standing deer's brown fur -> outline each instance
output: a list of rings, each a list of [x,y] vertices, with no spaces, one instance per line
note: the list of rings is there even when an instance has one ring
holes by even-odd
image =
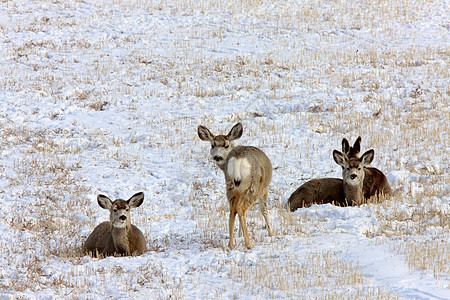
[[[127,201],[119,199],[112,201],[107,197],[103,195],[98,195],[97,200],[99,206],[110,211],[110,221],[106,221],[98,225],[89,236],[84,244],[83,249],[85,253],[94,256],[120,256],[139,255],[147,251],[145,238],[140,230],[135,226],[131,224],[130,212],[130,208],[134,208],[141,205],[145,195],[141,192],[134,195]]]
[[[336,178],[330,178],[314,179],[307,182],[301,186],[289,197],[288,202],[291,212],[301,207],[308,207],[314,204],[319,204],[332,203],[340,206],[355,205],[359,205],[366,202],[373,197],[379,198],[383,196],[388,196],[393,193],[385,176],[380,170],[366,166],[372,162],[374,154],[374,150],[369,150],[360,158],[358,157],[360,150],[361,137],[359,137],[351,148],[346,138],[342,140],[342,153],[336,150],[333,151],[333,158],[337,164],[341,165],[343,169],[343,176],[344,180]]]
[[[237,123],[230,131],[227,135],[213,135],[207,128],[202,125],[198,126],[198,134],[201,140],[211,142],[211,147],[210,154],[220,169],[224,172],[226,184],[226,193],[230,206],[229,229],[230,240],[229,247],[234,249],[234,226],[236,213],[238,215],[244,238],[246,247],[250,249],[252,246],[248,233],[246,218],[246,212],[250,208],[259,200],[259,206],[266,223],[269,235],[273,237],[273,231],[269,219],[267,209],[268,188],[272,177],[272,166],[270,161],[263,151],[255,147],[249,146],[240,146],[234,147],[232,141],[241,137],[243,132],[243,128],[241,123]]]

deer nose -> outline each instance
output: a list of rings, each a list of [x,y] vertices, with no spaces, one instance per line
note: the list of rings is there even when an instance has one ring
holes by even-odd
[[[123,215],[119,217],[119,219],[125,221],[127,217],[124,215]]]
[[[219,156],[214,156],[213,159],[218,162],[219,161],[223,160],[223,158]]]
[[[358,175],[353,174],[351,176],[350,174],[350,179],[354,180],[357,176]]]

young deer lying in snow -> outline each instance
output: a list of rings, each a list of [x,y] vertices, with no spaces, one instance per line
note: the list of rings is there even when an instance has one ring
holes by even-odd
[[[376,168],[365,167],[371,163],[374,157],[374,150],[368,150],[360,159],[358,156],[360,149],[361,137],[358,137],[352,148],[345,137],[342,141],[342,153],[336,150],[333,151],[333,158],[337,164],[341,165],[343,169],[343,176],[344,180],[337,178],[330,178],[314,179],[307,182],[301,186],[289,197],[288,204],[292,212],[301,207],[308,207],[314,204],[319,204],[332,203],[340,206],[355,205],[359,205],[365,202],[374,196],[388,196],[393,193],[384,174]]]
[[[135,226],[131,224],[130,211],[131,208],[139,207],[143,203],[144,197],[144,193],[140,192],[133,195],[130,199],[126,201],[119,199],[112,201],[107,197],[103,195],[98,195],[97,200],[99,206],[110,211],[110,221],[106,221],[98,225],[89,236],[86,241],[83,248],[85,253],[94,256],[120,256],[139,255],[147,251],[145,238],[141,231]]]
[[[267,209],[268,188],[272,177],[272,166],[270,160],[260,149],[250,146],[240,146],[234,147],[232,141],[241,138],[243,131],[243,127],[241,123],[237,123],[227,135],[213,135],[207,128],[202,125],[198,126],[198,135],[201,140],[211,142],[211,147],[210,154],[219,168],[224,172],[226,184],[226,194],[230,205],[229,232],[230,237],[229,248],[234,248],[234,226],[236,213],[238,215],[246,246],[249,250],[252,246],[248,233],[246,218],[246,212],[250,208],[259,200],[259,204],[260,210],[265,220],[269,236],[274,235],[269,219]]]

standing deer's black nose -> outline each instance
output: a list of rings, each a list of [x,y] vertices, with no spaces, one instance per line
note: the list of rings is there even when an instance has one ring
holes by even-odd
[[[124,215],[123,215],[119,217],[119,219],[124,221],[124,219],[125,221],[127,217]]]
[[[358,175],[353,174],[351,176],[350,174],[350,179],[354,180],[357,176]]]
[[[223,160],[223,158],[219,156],[214,156],[213,159],[218,162],[219,161]]]

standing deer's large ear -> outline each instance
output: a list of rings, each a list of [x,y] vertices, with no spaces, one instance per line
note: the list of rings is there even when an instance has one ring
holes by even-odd
[[[201,140],[206,141],[213,141],[214,137],[215,137],[205,126],[199,125],[198,128],[198,135]]]
[[[369,165],[373,160],[374,158],[374,150],[372,149],[365,152],[360,159],[361,163],[362,161],[363,166]]]
[[[339,151],[338,150],[334,150],[333,153],[333,158],[336,163],[341,166],[344,167],[347,160],[347,156]]]
[[[100,207],[102,207],[104,209],[110,209],[112,205],[112,201],[107,197],[101,194],[97,196],[97,201]]]
[[[231,141],[234,140],[238,139],[242,136],[243,132],[243,127],[242,123],[238,122],[240,123],[235,124],[226,137],[227,137],[227,139]]]
[[[144,193],[142,192],[140,192],[135,194],[128,200],[127,201],[131,208],[139,207],[143,202],[144,198]]]
[[[350,149],[349,143],[347,139],[345,138],[343,138],[342,143],[342,152],[346,154],[348,154],[348,153]]]

